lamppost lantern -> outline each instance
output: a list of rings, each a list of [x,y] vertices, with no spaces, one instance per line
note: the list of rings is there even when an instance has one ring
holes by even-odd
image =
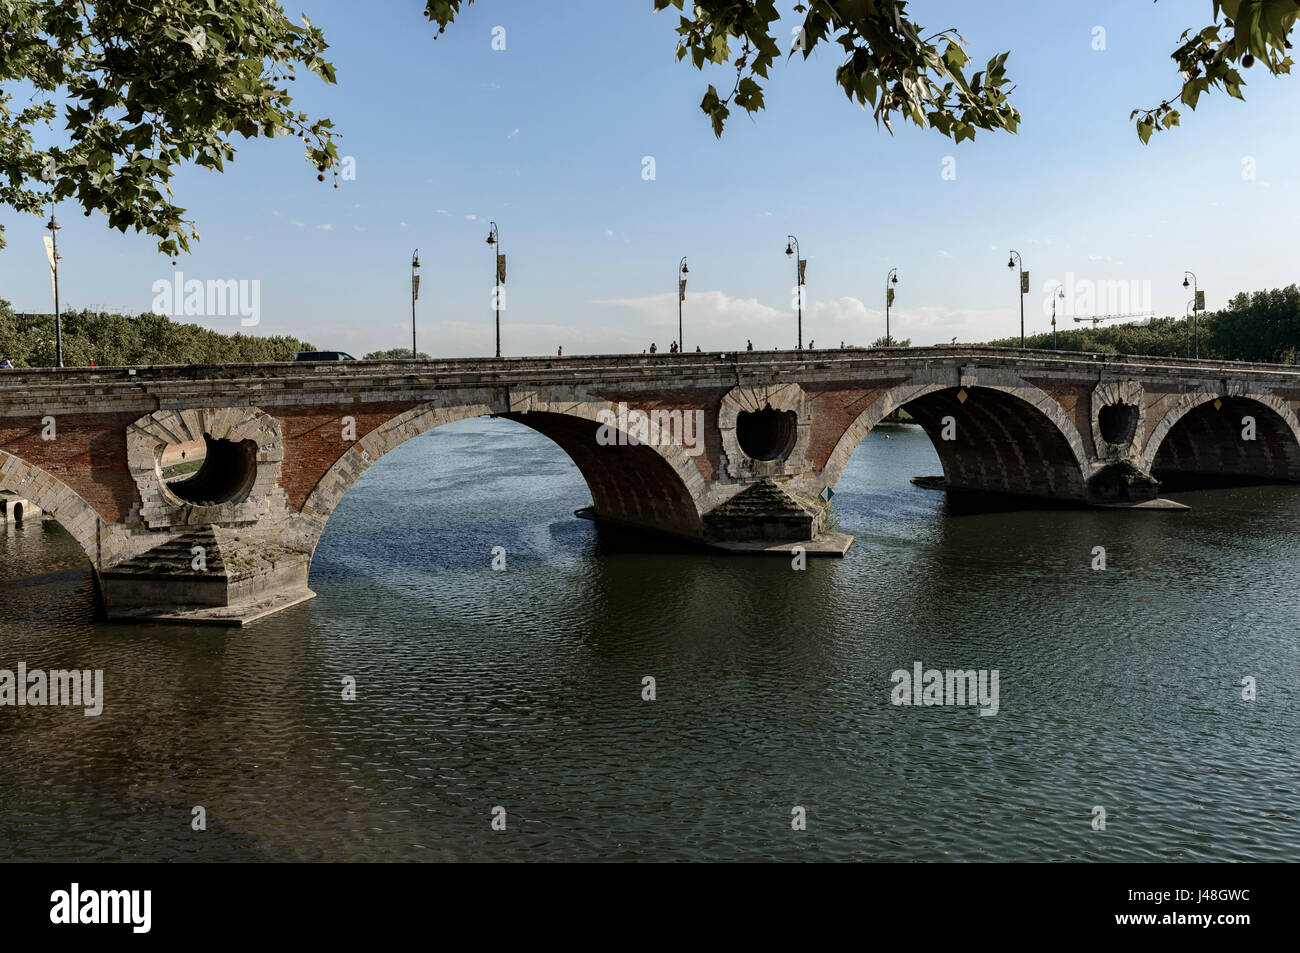
[[[1019,264],[1019,281],[1020,339],[1020,347],[1024,350],[1025,344],[1024,298],[1028,291],[1029,277],[1023,266],[1023,259],[1019,252],[1013,249],[1009,252],[1008,268],[1015,270]]]
[[[886,325],[885,346],[888,347],[892,346],[892,339],[890,331],[890,309],[892,305],[894,297],[894,288],[890,285],[897,285],[898,281],[897,272],[897,267],[891,269],[887,275],[886,288]]]
[[[412,359],[416,360],[418,352],[416,336],[416,302],[418,298],[419,282],[419,268],[418,247],[413,253],[411,261],[412,275]]]
[[[794,235],[787,235],[786,256],[794,258],[796,265],[796,284],[795,289],[797,308],[797,350],[802,351],[802,306],[805,262],[801,258],[798,240]]]
[[[1057,325],[1056,302],[1065,300],[1065,295],[1063,287],[1059,282],[1052,295],[1052,313],[1051,324],[1052,330],[1053,350],[1057,350]]]
[[[490,228],[486,243],[497,251],[495,258],[493,303],[496,329],[496,357],[501,358],[500,331],[500,313],[501,301],[505,279],[505,256],[499,252],[499,229],[495,221],[489,221]]]
[[[64,367],[61,328],[61,318],[59,296],[59,286],[58,263],[62,256],[57,251],[57,231],[63,227],[58,224],[54,212],[54,206],[52,201],[51,208],[51,218],[45,227],[51,232],[48,249],[51,270],[55,308],[56,352],[56,366]]]
[[[1204,293],[1199,291],[1198,280],[1195,273],[1186,270],[1183,284],[1184,288],[1192,287],[1193,291],[1192,318],[1192,347],[1194,356],[1199,359],[1199,343],[1198,312],[1204,309]]]
[[[686,284],[686,280],[683,276],[689,274],[689,268],[687,264],[687,257],[683,256],[679,262],[677,278],[677,284],[679,307],[679,332],[677,340],[678,354],[685,352],[683,336],[682,313]]]

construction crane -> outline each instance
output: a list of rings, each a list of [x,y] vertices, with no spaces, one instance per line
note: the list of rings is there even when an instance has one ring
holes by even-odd
[[[1142,313],[1112,314],[1084,317],[1074,317],[1073,319],[1076,323],[1091,322],[1094,328],[1101,322],[1114,319],[1137,319],[1144,318],[1149,319],[1153,317],[1153,312],[1144,312]]]

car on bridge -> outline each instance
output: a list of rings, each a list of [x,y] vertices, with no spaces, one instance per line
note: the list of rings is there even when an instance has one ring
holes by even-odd
[[[302,352],[296,352],[294,356],[294,361],[299,362],[341,361],[356,360],[353,356],[345,352],[333,351],[306,351]]]

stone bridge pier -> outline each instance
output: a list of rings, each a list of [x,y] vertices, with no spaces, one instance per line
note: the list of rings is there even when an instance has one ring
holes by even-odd
[[[94,568],[107,616],[239,624],[307,599],[310,561],[331,514],[359,476],[394,447],[440,425],[472,417],[499,416],[528,426],[557,443],[577,465],[591,493],[591,517],[729,550],[844,554],[851,538],[825,531],[831,506],[826,499],[863,438],[890,413],[903,408],[929,435],[941,462],[947,490],[1110,506],[1151,505],[1162,475],[1187,479],[1234,477],[1300,483],[1300,371],[1293,367],[972,348],[936,348],[508,359],[9,371],[0,376],[0,489],[57,519],[84,549]]]

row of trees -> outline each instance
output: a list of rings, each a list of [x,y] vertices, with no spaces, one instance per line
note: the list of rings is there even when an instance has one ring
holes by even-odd
[[[102,365],[107,366],[165,364],[208,364],[289,361],[300,350],[314,350],[310,344],[288,336],[255,336],[236,333],[228,335],[197,325],[171,322],[167,317],[149,313],[134,316],[73,310],[62,315],[64,363],[70,366]],[[0,362],[9,357],[17,367],[48,367],[56,364],[55,323],[52,314],[19,318],[6,300],[0,299]]]
[[[1203,314],[1196,323],[1201,358],[1291,364],[1300,363],[1300,287],[1293,283],[1286,288],[1237,294],[1222,311]],[[1187,353],[1191,336],[1191,323],[1183,318],[1154,318],[1148,323],[1077,328],[1057,332],[1056,349],[1121,354],[1165,356],[1182,356]],[[1026,337],[1026,345],[1031,348],[1052,349],[1053,335],[1047,332]],[[988,341],[991,346],[1019,347],[1019,337]]]

